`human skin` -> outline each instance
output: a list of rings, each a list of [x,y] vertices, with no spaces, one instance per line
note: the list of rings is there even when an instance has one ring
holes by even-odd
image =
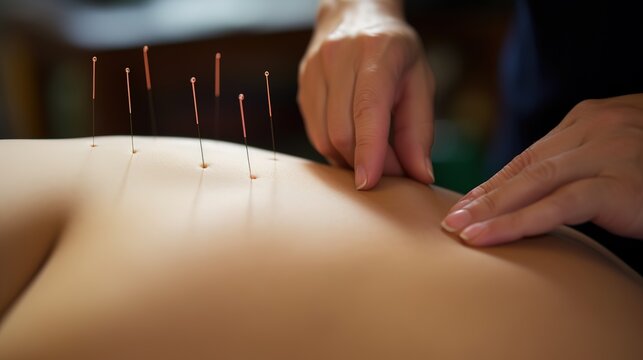
[[[434,179],[430,156],[433,128],[432,101],[434,90],[434,81],[417,34],[403,19],[403,7],[401,1],[336,1],[328,0],[321,3],[315,32],[300,66],[298,99],[305,121],[307,133],[314,147],[332,164],[355,168],[355,186],[360,190],[372,189],[383,175],[407,175],[423,183],[432,183]],[[393,140],[389,145],[389,134]]]
[[[526,236],[544,233],[564,224],[571,225],[591,221],[613,233],[623,236],[643,239],[643,93],[598,100],[585,101],[574,107],[558,126],[514,159],[493,177],[464,196],[449,212],[443,223],[444,228],[453,232],[458,232],[461,238],[472,245],[491,245],[515,240]]]
[[[376,186],[382,174],[406,175],[426,184],[433,181],[430,151],[433,135],[433,99],[434,79],[423,55],[422,46],[416,34],[402,18],[402,1],[326,1],[321,2],[315,33],[300,66],[299,101],[311,142],[332,164],[354,168],[356,189],[367,190]],[[467,194],[449,213],[441,224],[446,230],[457,234],[471,245],[491,245],[517,240],[525,236],[544,233],[562,224],[575,224],[591,221],[615,234],[643,239],[643,94],[580,102],[547,136],[531,146],[490,179]]]
[[[0,303],[0,359],[472,359],[605,359],[643,359],[643,279],[590,239],[564,227],[552,233],[499,247],[477,248],[461,245],[457,238],[440,229],[440,220],[459,197],[452,192],[399,177],[385,177],[374,191],[354,192],[352,172],[286,155],[250,147],[254,180],[249,180],[243,145],[203,139],[206,167],[202,168],[197,138],[136,137],[136,154],[131,153],[129,136],[97,137],[93,148],[91,138],[44,140],[0,140]]]

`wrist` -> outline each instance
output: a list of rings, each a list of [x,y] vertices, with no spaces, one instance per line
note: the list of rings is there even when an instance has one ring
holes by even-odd
[[[321,0],[319,4],[317,15],[317,24],[333,14],[342,13],[349,10],[358,10],[362,9],[366,10],[379,12],[386,15],[404,19],[404,0]]]

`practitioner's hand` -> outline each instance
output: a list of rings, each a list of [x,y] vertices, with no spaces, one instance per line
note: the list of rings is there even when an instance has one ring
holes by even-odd
[[[571,225],[591,221],[609,231],[619,235],[643,239],[643,93],[600,100],[585,101],[575,106],[557,127],[513,160],[492,178],[470,192],[452,208],[442,224],[445,229],[459,233],[462,239],[472,245],[492,245],[516,240],[522,237],[547,232],[562,224]]]
[[[306,54],[300,64],[298,101],[303,114],[308,135],[314,147],[332,164],[355,168],[355,186],[361,190],[370,189],[377,184],[382,174],[397,175],[405,174],[425,184],[434,181],[429,151],[433,140],[432,98],[434,90],[434,82],[417,35],[403,19],[401,0],[374,0],[352,1],[326,0],[320,7],[316,29]],[[392,135],[389,145],[389,131]]]

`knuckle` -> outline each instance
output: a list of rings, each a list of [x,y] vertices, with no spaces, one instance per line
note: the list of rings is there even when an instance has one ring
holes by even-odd
[[[489,193],[492,189],[497,188],[500,184],[508,179],[504,168],[489,179],[485,182],[471,191],[476,193],[472,195],[476,198]]]
[[[368,147],[377,146],[386,143],[388,132],[388,127],[384,126],[378,126],[376,120],[371,117],[367,117],[366,112],[360,116],[363,116],[362,120],[356,117],[355,126],[355,143],[356,147]]]
[[[368,53],[372,53],[381,52],[384,48],[388,47],[391,41],[391,36],[385,33],[379,32],[375,32],[366,34],[360,37],[360,42],[361,48],[364,52]]]
[[[530,180],[537,184],[542,183],[548,183],[554,181],[557,177],[559,173],[558,165],[553,160],[547,159],[539,163],[528,167],[527,167],[524,172],[525,177]]]
[[[577,112],[581,112],[590,111],[594,109],[600,104],[600,100],[594,99],[587,99],[578,103],[573,109],[573,111]]]
[[[471,191],[475,191],[477,193],[477,197],[484,197],[489,194],[492,190],[494,188],[499,185],[499,178],[495,177],[489,180],[489,181],[479,185],[478,187]]]
[[[486,213],[491,214],[495,214],[496,210],[498,209],[498,205],[497,201],[494,197],[490,195],[485,195],[487,196],[483,196],[476,200],[477,204],[476,203],[476,207],[480,209],[480,208]]]
[[[472,199],[476,199],[480,197],[485,196],[495,189],[501,186],[501,184],[509,178],[503,170],[499,172],[482,184],[471,190],[469,194],[471,195]]]
[[[494,178],[493,178],[488,182],[486,182],[471,190],[470,192],[473,196],[478,197],[485,195],[490,192],[490,191],[494,186]]]
[[[502,170],[498,173],[498,177],[497,181],[507,180],[511,178],[520,172],[521,167],[515,160],[517,159],[514,159],[502,168]]]
[[[530,147],[515,157],[506,165],[502,169],[499,174],[506,180],[516,175],[529,166],[537,161],[537,157],[534,152],[533,148]]]
[[[367,54],[376,55],[389,55],[408,54],[410,48],[409,44],[415,41],[419,41],[416,34],[405,26],[399,28],[395,31],[388,31],[384,32],[380,31],[374,31],[363,35],[359,38],[362,51]]]
[[[325,41],[320,47],[319,52],[324,65],[327,68],[334,65],[337,60],[337,54],[341,53],[340,49],[342,46],[343,40],[339,38],[330,38]]]
[[[591,124],[593,118],[596,113],[600,108],[599,104],[601,100],[591,99],[587,99],[580,102],[571,109],[568,114],[564,118],[562,123],[567,127],[574,125],[581,124]]]
[[[361,37],[361,47],[365,52],[374,54],[378,54],[394,53],[396,46],[398,43],[391,34],[385,33],[374,33]]]
[[[371,131],[365,131],[360,133],[360,135],[356,137],[355,143],[355,147],[358,148],[365,148],[375,146],[377,143],[377,138],[373,132]]]
[[[537,162],[538,161],[538,157],[536,153],[533,148],[534,147],[530,147],[525,150],[512,161],[516,166],[518,171],[519,171]]]
[[[378,97],[377,91],[373,88],[369,86],[362,86],[360,89],[356,90],[353,105],[353,115],[357,123],[359,120],[363,120],[374,113],[377,107]]]

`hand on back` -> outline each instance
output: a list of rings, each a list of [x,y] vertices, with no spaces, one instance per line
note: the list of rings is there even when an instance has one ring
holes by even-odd
[[[432,73],[426,61],[420,40],[411,27],[404,20],[400,1],[326,1],[320,8],[315,32],[308,49],[300,65],[298,101],[303,114],[308,135],[313,145],[331,164],[355,168],[355,184],[358,189],[365,190],[375,186],[382,175],[407,175],[423,183],[433,183],[433,172],[430,157],[430,149],[433,139],[433,100],[434,82]]]
[[[458,233],[463,240],[474,245],[492,245],[516,240],[526,236],[544,233],[564,224],[573,225],[590,221],[617,235],[643,239],[643,93],[605,99],[584,101],[573,108],[557,127],[518,156],[493,177],[470,192],[451,209],[443,224],[447,230]]]

